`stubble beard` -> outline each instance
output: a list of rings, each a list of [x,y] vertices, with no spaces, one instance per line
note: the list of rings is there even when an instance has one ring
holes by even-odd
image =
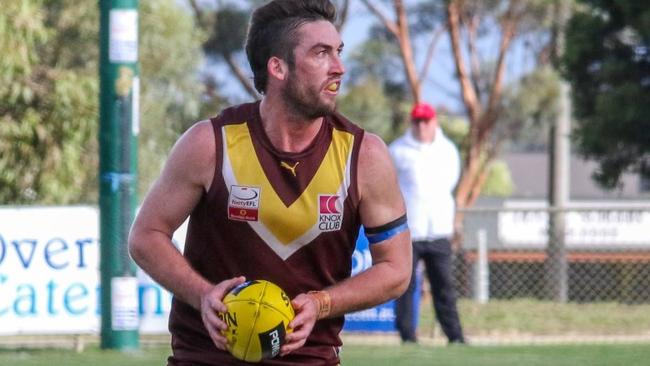
[[[299,83],[296,78],[290,75],[286,86],[282,92],[283,98],[290,111],[308,120],[311,120],[329,115],[335,112],[336,108],[336,103],[333,101],[329,104],[320,99],[320,91],[315,89],[305,88],[300,88]]]

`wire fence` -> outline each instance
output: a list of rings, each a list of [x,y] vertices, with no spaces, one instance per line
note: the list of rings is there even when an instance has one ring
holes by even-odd
[[[501,300],[520,298],[530,298],[564,303],[569,302],[615,302],[627,304],[650,304],[650,207],[641,205],[617,206],[600,204],[562,209],[514,205],[510,207],[469,209],[462,212],[463,217],[462,250],[457,254],[455,270],[459,295],[483,303],[493,299]]]
[[[459,300],[459,311],[466,335],[473,344],[518,344],[650,342],[650,207],[647,203],[613,204],[600,202],[565,208],[549,208],[540,202],[511,202],[499,207],[472,208],[461,211],[463,228],[460,240],[461,248],[454,254],[453,273]],[[435,344],[446,343],[432,312],[429,293],[422,295],[419,337]],[[428,293],[428,284],[421,289]]]

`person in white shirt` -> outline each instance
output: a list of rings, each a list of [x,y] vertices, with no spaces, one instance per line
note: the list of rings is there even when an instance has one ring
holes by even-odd
[[[397,169],[399,184],[406,202],[407,212],[413,245],[413,274],[407,291],[396,301],[396,325],[403,342],[417,342],[414,299],[416,284],[416,268],[420,260],[424,261],[425,272],[430,283],[436,317],[450,343],[465,343],[456,305],[456,297],[451,276],[451,241],[455,211],[454,190],[460,176],[460,159],[457,147],[444,134],[438,124],[435,109],[428,103],[415,104],[411,112],[412,127],[389,146],[390,154]]]

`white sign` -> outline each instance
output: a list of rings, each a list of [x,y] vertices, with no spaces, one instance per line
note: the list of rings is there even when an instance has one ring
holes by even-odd
[[[29,207],[25,208],[0,208],[0,335],[31,334],[98,333],[100,328],[99,236],[98,209],[94,207]],[[138,321],[131,310],[136,309],[141,333],[167,333],[167,322],[171,304],[171,295],[139,270],[136,290],[134,282],[115,280],[111,289],[123,302],[113,299],[114,320],[113,327],[130,330]],[[174,239],[182,247],[186,228],[184,224],[175,234]],[[136,299],[130,295],[123,295],[137,293]]]
[[[138,286],[137,279],[133,277],[116,277],[111,279],[111,308],[112,330],[119,331],[124,331],[137,330],[139,325],[138,320]]]
[[[140,80],[137,76],[133,78],[132,91],[132,133],[134,136],[138,136],[140,132]]]
[[[565,213],[566,242],[569,247],[608,248],[613,248],[617,246],[632,247],[650,247],[650,210],[634,209],[639,208],[650,207],[650,203],[625,203],[626,207],[630,206],[630,210],[620,210],[621,202],[573,202],[582,209],[571,211],[570,206]],[[500,243],[506,246],[528,246],[545,245],[548,240],[548,212],[543,210],[548,207],[545,201],[508,201],[503,205],[506,209],[511,208],[516,210],[501,212],[498,217],[498,231]],[[595,210],[582,210],[591,207]],[[532,210],[523,210],[527,208]]]
[[[115,63],[130,63],[137,62],[138,52],[138,15],[137,10],[131,9],[116,9],[110,11],[109,20],[109,61]]]

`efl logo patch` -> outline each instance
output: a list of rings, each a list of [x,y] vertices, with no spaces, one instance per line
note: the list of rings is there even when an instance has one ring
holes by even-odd
[[[232,185],[230,191],[228,209],[228,217],[230,220],[245,221],[258,221],[259,215],[260,189],[259,187],[240,186]]]
[[[319,195],[319,222],[318,227],[320,231],[325,232],[340,230],[343,217],[343,205],[340,201],[338,195]]]

